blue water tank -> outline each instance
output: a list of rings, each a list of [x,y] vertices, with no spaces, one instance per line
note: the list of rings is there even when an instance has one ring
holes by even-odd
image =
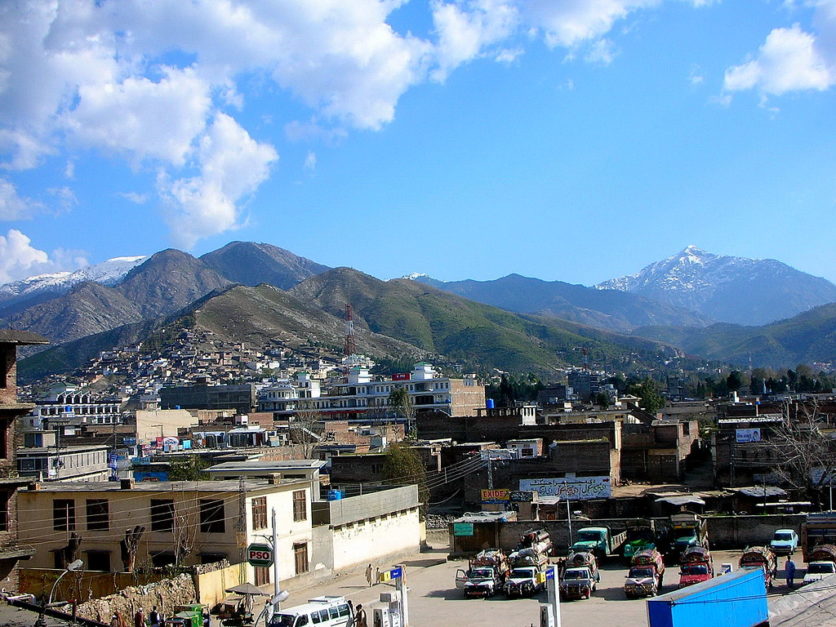
[[[494,399],[489,398],[487,399],[486,400],[486,408],[489,409],[494,409],[495,406]]]
[[[329,489],[327,496],[327,501],[342,500],[343,498],[343,490]]]

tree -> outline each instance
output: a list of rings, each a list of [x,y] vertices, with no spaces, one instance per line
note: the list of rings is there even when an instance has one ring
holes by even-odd
[[[771,433],[769,445],[776,459],[775,472],[784,483],[798,489],[803,489],[811,502],[818,502],[821,507],[824,489],[832,483],[836,469],[836,440],[831,439],[820,429],[817,406],[805,407],[801,406],[794,419],[790,417],[788,406],[784,411],[783,424]]]
[[[289,424],[289,433],[291,441],[300,447],[303,458],[308,459],[312,457],[313,451],[316,444],[320,441],[321,425],[324,420],[324,418],[320,412],[313,410],[303,410],[295,413]]]
[[[190,481],[209,480],[210,476],[203,471],[211,464],[202,459],[197,455],[190,455],[185,460],[172,463],[169,473],[169,481]]]
[[[605,392],[599,392],[595,398],[595,404],[599,406],[604,409],[608,408],[610,404],[610,396]]]
[[[734,370],[729,373],[726,379],[726,384],[729,391],[732,392],[739,390],[743,384],[742,374],[738,371]]]
[[[392,443],[387,450],[382,471],[384,478],[389,482],[404,485],[417,485],[421,504],[420,511],[421,518],[424,519],[429,501],[429,490],[426,484],[426,470],[418,454],[410,447],[402,443]]]
[[[665,400],[659,391],[658,385],[653,379],[647,378],[640,383],[631,385],[629,389],[630,393],[641,398],[641,406],[649,413],[654,414],[665,406]]]
[[[389,394],[389,404],[394,408],[396,412],[406,422],[405,431],[407,435],[413,436],[415,411],[408,390],[404,387],[397,387]]]

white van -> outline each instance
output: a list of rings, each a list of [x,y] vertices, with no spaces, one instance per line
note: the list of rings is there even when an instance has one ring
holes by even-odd
[[[277,611],[273,615],[269,623],[270,627],[343,627],[353,623],[354,611],[353,605],[342,596],[322,596],[311,599],[305,604]]]

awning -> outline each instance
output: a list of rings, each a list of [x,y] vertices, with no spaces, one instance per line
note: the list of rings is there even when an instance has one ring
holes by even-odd
[[[34,547],[10,547],[0,550],[0,560],[5,559],[28,559],[34,555],[36,551]]]
[[[681,496],[673,496],[658,498],[654,502],[661,503],[665,503],[677,506],[691,504],[704,505],[706,504],[704,500],[694,495],[685,495]]]

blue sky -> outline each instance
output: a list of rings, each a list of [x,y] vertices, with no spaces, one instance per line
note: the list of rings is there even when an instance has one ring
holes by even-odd
[[[777,259],[836,282],[836,249],[833,245],[836,188],[836,0],[409,0],[286,0],[271,2],[144,0],[47,2],[0,4],[0,221],[0,282],[176,247],[198,256],[234,240],[268,242],[327,265],[348,265],[383,279],[421,271],[443,280],[496,278],[512,273],[589,284],[634,272],[691,244],[718,254]]]

